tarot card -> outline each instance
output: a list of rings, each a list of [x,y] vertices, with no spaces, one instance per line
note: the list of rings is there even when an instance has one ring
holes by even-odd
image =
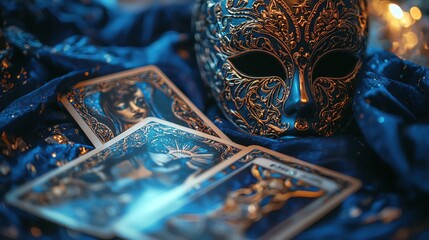
[[[155,117],[200,131],[224,139],[229,139],[155,66],[147,66],[102,77],[82,82],[74,86],[70,92],[62,97],[61,101],[94,145],[96,147],[100,146],[147,117]]]
[[[7,194],[7,200],[10,204],[67,227],[103,238],[112,236],[113,225],[131,210],[136,198],[148,202],[187,182],[191,181],[208,169],[239,152],[242,146],[191,129],[154,118],[146,118],[104,145],[73,161]]]
[[[345,198],[360,187],[360,182],[352,177],[346,176],[261,147],[251,146],[224,162],[206,172],[180,192],[176,192],[176,199],[174,203],[170,202],[164,210],[152,215],[148,221],[137,221],[144,218],[148,212],[135,212],[129,215],[116,225],[118,235],[130,239],[150,238],[161,239],[289,239],[317,220],[337,205]]]

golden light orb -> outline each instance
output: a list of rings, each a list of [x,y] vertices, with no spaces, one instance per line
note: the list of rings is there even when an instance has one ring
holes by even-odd
[[[410,10],[410,14],[413,19],[416,20],[420,20],[422,17],[422,13],[420,9],[416,6],[413,6]]]
[[[397,19],[402,19],[404,17],[404,13],[400,6],[396,4],[392,3],[391,2],[388,6],[390,12],[393,17]]]

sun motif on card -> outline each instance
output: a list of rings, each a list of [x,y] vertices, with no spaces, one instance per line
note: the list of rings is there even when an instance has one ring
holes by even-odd
[[[154,162],[159,166],[166,166],[177,163],[181,162],[191,169],[196,169],[206,168],[213,163],[214,158],[214,154],[209,152],[208,149],[205,148],[196,144],[185,142],[181,142],[177,139],[167,139],[160,144],[155,144],[162,148],[155,152],[149,152]]]

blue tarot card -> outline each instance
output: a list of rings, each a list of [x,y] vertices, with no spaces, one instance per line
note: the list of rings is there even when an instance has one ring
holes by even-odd
[[[150,214],[150,210],[138,212],[134,212],[123,219],[121,223],[116,225],[118,234],[128,239],[152,238],[157,239],[283,239],[290,238],[321,217],[338,204],[345,198],[360,187],[360,182],[354,178],[343,175],[261,147],[252,146],[245,149],[230,159],[220,164],[201,175],[194,182],[175,192],[175,201],[170,203],[156,214]],[[148,220],[138,221],[138,219],[147,219],[148,214],[152,217]]]
[[[108,237],[113,236],[114,225],[127,214],[136,209],[133,205],[139,200],[149,205],[165,194],[184,184],[190,184],[207,170],[237,153],[243,147],[222,139],[161,120],[154,118],[147,118],[121,134],[111,141],[81,157],[41,177],[14,190],[7,195],[7,200],[10,204],[67,227],[100,237]]]
[[[155,117],[200,131],[224,139],[229,139],[155,66],[147,66],[85,81],[75,85],[69,93],[63,96],[61,100],[63,104],[91,141],[96,147],[100,146],[147,117]]]

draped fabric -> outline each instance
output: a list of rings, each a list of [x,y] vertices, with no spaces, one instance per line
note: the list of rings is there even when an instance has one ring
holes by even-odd
[[[429,72],[427,68],[402,60],[388,52],[379,52],[367,57],[354,98],[354,112],[349,125],[343,132],[331,137],[313,137],[282,139],[271,139],[250,135],[239,130],[226,120],[214,103],[201,79],[196,65],[191,26],[192,4],[180,3],[163,5],[155,4],[124,10],[112,1],[105,5],[97,1],[59,0],[0,1],[2,27],[0,37],[0,57],[2,62],[0,101],[0,194],[2,203],[0,207],[0,237],[16,239],[93,239],[89,236],[72,231],[9,206],[4,201],[4,195],[10,190],[68,162],[92,149],[90,142],[58,100],[59,96],[80,81],[127,69],[153,64],[161,68],[172,81],[222,130],[235,142],[245,145],[257,144],[360,179],[363,184],[359,191],[348,198],[339,206],[296,237],[300,239],[333,238],[337,239],[410,238],[428,239],[429,235],[429,208],[426,203],[429,191]]]

